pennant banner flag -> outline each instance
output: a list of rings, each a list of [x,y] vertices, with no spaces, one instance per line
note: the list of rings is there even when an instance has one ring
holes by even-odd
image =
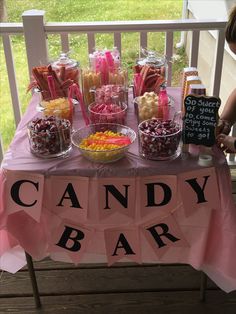
[[[164,210],[165,214],[169,212],[175,208],[177,204],[177,177],[172,175],[166,175],[168,176],[163,176],[141,177],[140,180],[140,193],[141,197],[140,206],[141,216],[143,217],[152,214],[158,215],[158,212],[163,215]]]
[[[51,186],[51,197],[52,201],[51,204],[51,208],[54,213],[59,214],[68,210],[72,212],[76,212],[80,221],[84,221],[87,219],[88,203],[89,178],[85,177],[75,176],[53,176],[50,178]]]
[[[205,168],[180,174],[176,176],[172,175],[128,177],[94,178],[75,176],[52,176],[45,179],[43,175],[24,172],[18,172],[8,171],[0,176],[2,200],[0,204],[0,217],[6,216],[0,230],[3,240],[0,247],[0,253],[5,254],[10,242],[10,250],[18,244],[13,242],[14,238],[18,240],[20,245],[36,259],[48,254],[78,263],[83,259],[84,253],[92,254],[98,252],[106,257],[109,265],[124,259],[131,260],[138,263],[142,263],[142,249],[143,241],[147,246],[152,256],[160,258],[170,249],[174,247],[188,247],[188,243],[172,213],[181,206],[186,219],[198,209],[205,206],[210,209],[217,209],[220,205],[220,200],[215,168]],[[6,238],[3,228],[13,236]],[[95,241],[96,233],[101,237]]]
[[[141,255],[139,235],[138,228],[130,227],[132,228],[117,228],[105,229],[104,234],[105,237],[106,251],[108,263],[109,266],[125,257],[128,259],[133,261],[137,263],[141,263]]]
[[[151,246],[158,258],[161,258],[166,252],[168,250],[172,247],[188,247],[189,245],[179,227],[177,223],[172,214],[167,216],[159,219],[153,220],[140,226],[140,228],[146,238],[146,239]]]
[[[135,178],[117,178],[111,177],[113,178],[99,178],[97,181],[98,201],[98,205],[99,215],[101,219],[105,218],[117,212],[126,216],[133,218],[135,218]]]
[[[51,239],[50,252],[63,252],[67,253],[71,260],[76,264],[80,262],[87,247],[89,242],[91,239],[93,234],[93,230],[80,225],[75,225],[69,221],[63,220],[60,225],[55,231]]]
[[[44,185],[44,176],[40,174],[31,173],[27,172],[23,172],[7,171],[7,188],[6,199],[7,213],[10,214],[20,211],[24,211],[30,216],[34,219],[39,222],[41,213]]]
[[[186,216],[190,216],[196,209],[203,206],[207,206],[210,209],[220,209],[220,201],[217,180],[216,176],[215,169],[211,167],[183,173],[178,176],[178,180],[180,188],[181,197]]]

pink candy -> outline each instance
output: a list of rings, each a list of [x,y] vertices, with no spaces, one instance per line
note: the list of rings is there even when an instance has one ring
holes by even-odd
[[[127,106],[124,102],[119,105],[110,103],[111,104],[101,103],[103,104],[97,103],[93,103],[88,107],[91,123],[95,124],[98,123],[110,123],[125,124],[125,121]]]
[[[166,160],[174,158],[177,154],[177,152],[181,136],[181,130],[180,125],[175,122],[171,120],[163,121],[154,118],[143,122],[139,126],[140,148],[140,152],[142,156],[148,159],[159,160]]]
[[[125,91],[123,86],[119,85],[104,85],[100,88],[97,88],[95,92],[95,99],[96,103],[105,103],[120,102],[124,102],[125,100]]]

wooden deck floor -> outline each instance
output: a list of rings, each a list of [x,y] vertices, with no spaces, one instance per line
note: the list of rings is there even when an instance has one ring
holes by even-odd
[[[39,262],[34,262],[42,304],[40,311],[35,308],[30,279],[26,268],[14,275],[2,273],[0,281],[0,313],[15,313],[26,314],[40,313],[96,314],[187,314],[236,314],[236,291],[228,294],[217,288],[215,284],[208,279],[205,304],[200,301],[200,290],[201,273],[186,265],[156,265],[152,266],[120,265],[108,269],[105,265],[87,266],[77,268],[69,264],[46,260]],[[232,172],[233,192],[236,201],[236,172]]]

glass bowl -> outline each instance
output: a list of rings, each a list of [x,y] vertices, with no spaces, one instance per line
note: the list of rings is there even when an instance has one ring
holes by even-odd
[[[162,109],[160,109],[160,107],[158,103],[158,95],[156,95],[156,98],[151,100],[145,100],[144,96],[139,96],[135,98],[134,98],[133,102],[134,104],[135,112],[138,118],[138,122],[140,123],[145,120],[153,118],[160,118],[161,115],[163,115]],[[168,107],[164,109],[167,110],[169,118],[171,119],[173,118],[176,111],[175,107],[175,103],[173,98],[172,96],[168,96]],[[155,95],[154,93],[151,94]]]
[[[89,116],[91,123],[91,124],[104,123],[108,123],[119,124],[124,125],[125,123],[127,111],[127,104],[123,102],[124,103],[112,104],[114,103],[104,104],[97,103],[93,102],[95,103],[90,104],[88,108]]]
[[[154,118],[152,119],[146,120],[140,123],[138,127],[139,137],[139,147],[140,155],[146,159],[157,160],[171,160],[176,158],[179,156],[180,152],[181,128],[182,130],[180,123],[170,120],[165,121]]]
[[[37,117],[29,122],[27,126],[29,142],[30,149],[31,153],[38,157],[45,158],[51,158],[63,156],[67,156],[72,146],[71,139],[71,125],[69,120],[64,119],[60,119],[54,116],[50,116],[48,117]]]
[[[117,124],[102,123],[100,124],[92,124],[77,130],[72,134],[72,142],[74,146],[78,148],[83,156],[89,160],[94,162],[103,163],[107,163],[114,162],[124,157],[130,146],[136,139],[136,135],[135,131],[130,128],[126,126]],[[101,143],[100,147],[96,147],[90,148],[92,147],[84,148],[86,147],[81,147],[82,141],[86,139],[92,135],[98,132],[104,132],[107,131],[111,131],[117,133],[126,137],[120,138],[125,141],[124,146],[116,147],[112,147],[105,149]]]

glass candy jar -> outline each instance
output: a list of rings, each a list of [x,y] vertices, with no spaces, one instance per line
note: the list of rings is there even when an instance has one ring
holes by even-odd
[[[167,76],[167,61],[165,57],[161,55],[154,51],[142,50],[142,51],[145,56],[146,57],[138,59],[134,68],[134,91],[135,97],[143,95],[146,92],[154,92],[159,95],[160,87],[166,84]]]
[[[62,82],[63,82],[69,79],[72,80],[74,81],[72,82],[79,84],[80,73],[80,69],[79,62],[75,60],[69,58],[67,54],[65,53],[61,53],[58,60],[54,61],[51,65],[53,70],[55,71]]]
[[[179,122],[172,120],[167,120],[165,121],[157,118],[153,118],[144,121],[140,123],[138,127],[139,137],[139,145],[140,155],[146,159],[155,160],[170,160],[174,159],[178,157],[180,153],[180,144],[182,128]]]
[[[70,150],[72,146],[71,141],[71,124],[69,120],[65,119],[59,119],[58,117],[52,116],[44,117],[38,116],[29,122],[27,126],[29,142],[30,149],[31,153],[38,157],[45,158],[50,158],[63,156],[67,155]]]

